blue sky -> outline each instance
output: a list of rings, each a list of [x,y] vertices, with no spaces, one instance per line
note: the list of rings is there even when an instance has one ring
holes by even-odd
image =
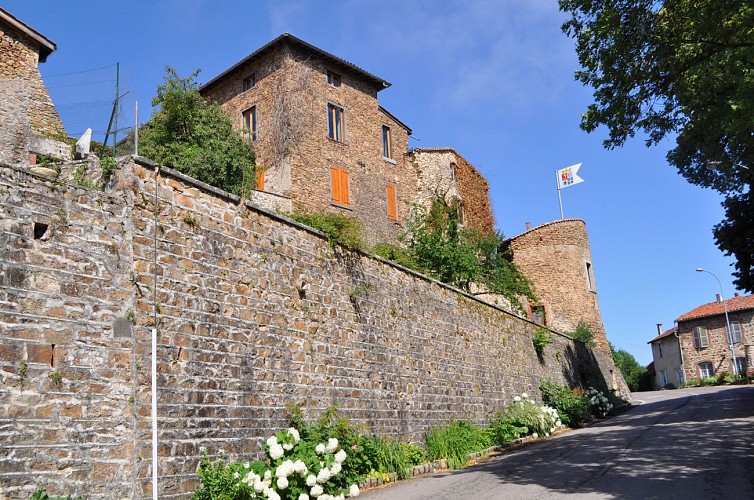
[[[656,322],[670,327],[676,317],[702,303],[711,302],[720,287],[711,275],[693,272],[699,266],[718,274],[727,298],[733,294],[731,259],[724,257],[714,244],[710,228],[724,217],[719,194],[690,185],[664,160],[672,140],[648,149],[640,136],[616,151],[603,150],[604,128],[588,135],[579,129],[580,116],[591,101],[591,90],[574,81],[573,72],[579,68],[572,41],[559,30],[565,16],[558,12],[556,0],[353,0],[349,1],[281,0],[263,1],[161,0],[117,2],[40,0],[3,0],[4,8],[57,43],[58,48],[40,68],[69,133],[77,136],[90,126],[100,141],[111,113],[116,62],[120,63],[120,91],[125,92],[118,126],[133,125],[134,101],[138,101],[142,122],[151,112],[151,102],[168,64],[184,76],[201,67],[199,82],[206,82],[283,32],[289,32],[394,84],[379,94],[380,103],[408,125],[416,137],[411,147],[453,146],[487,177],[498,228],[510,237],[524,231],[527,220],[534,226],[560,218],[554,171],[581,161],[584,183],[562,190],[565,216],[585,219],[589,233],[602,317],[610,340],[645,364],[652,360],[648,342],[656,333]]]

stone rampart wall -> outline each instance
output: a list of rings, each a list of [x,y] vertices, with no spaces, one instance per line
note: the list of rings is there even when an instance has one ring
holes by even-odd
[[[66,187],[3,168],[2,220],[27,220],[21,229],[5,221],[4,238],[29,242],[33,213],[41,212],[52,218],[61,205],[68,212],[66,229],[24,252],[2,250],[3,280],[0,407],[3,438],[0,479],[10,497],[21,497],[36,484],[47,484],[50,493],[74,493],[88,498],[147,497],[151,492],[150,338],[156,320],[158,331],[159,498],[187,497],[197,484],[196,468],[201,446],[241,459],[258,456],[263,436],[286,425],[285,403],[300,405],[312,419],[333,404],[354,421],[366,423],[374,432],[419,442],[427,427],[461,417],[481,423],[523,391],[537,397],[539,382],[545,378],[572,385],[589,384],[606,387],[611,361],[558,333],[539,359],[530,341],[538,325],[434,281],[369,256],[333,248],[316,232],[254,206],[239,208],[235,198],[164,168],[158,174],[149,162],[140,160],[122,171],[112,195]],[[8,294],[44,296],[30,306],[43,321],[29,321],[18,327],[21,302]],[[66,347],[50,367],[34,353],[53,344]],[[53,386],[47,374],[54,367],[63,375],[60,389]],[[38,264],[48,253],[57,266]],[[48,267],[51,284],[39,281]],[[20,361],[27,361],[25,375],[19,375]],[[39,199],[37,208],[20,200]],[[70,269],[76,269],[76,279],[66,280]]]

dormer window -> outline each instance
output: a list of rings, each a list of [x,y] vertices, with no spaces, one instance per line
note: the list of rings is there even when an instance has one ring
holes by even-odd
[[[243,78],[242,87],[242,91],[246,91],[256,86],[256,74],[254,73],[248,77],[244,79]]]
[[[338,74],[328,70],[327,73],[327,83],[335,87],[340,87],[341,83],[341,76]]]

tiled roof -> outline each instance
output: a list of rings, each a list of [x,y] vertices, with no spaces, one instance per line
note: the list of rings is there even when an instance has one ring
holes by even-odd
[[[56,44],[46,37],[25,23],[14,16],[4,9],[0,8],[0,19],[16,29],[27,35],[39,44],[39,62],[45,62],[48,55],[56,50]]]
[[[421,152],[452,152],[456,153],[453,147],[421,147],[419,148],[413,148],[408,152],[414,152],[412,151]]]
[[[714,302],[701,305],[677,318],[676,322],[699,318],[724,314],[726,306],[728,312],[739,311],[749,309],[754,309],[754,295],[738,296],[724,301],[725,305],[721,302]]]
[[[377,86],[378,90],[389,87],[391,83],[370,73],[359,67],[341,58],[329,53],[294,36],[288,33],[284,33],[255,51],[251,54],[208,82],[199,89],[201,91],[213,85],[227,75],[235,70],[239,67],[259,57],[268,50],[275,46],[287,41],[316,54],[329,62],[354,71]]]
[[[648,341],[648,343],[652,343],[672,335],[676,332],[676,327],[672,327],[661,334],[652,339],[652,340]]]
[[[524,235],[545,227],[557,224],[568,222],[579,221],[584,223],[583,219],[573,218],[564,218],[566,219],[561,219],[541,224],[524,232],[512,237],[507,239],[505,243],[509,243],[518,238]]]

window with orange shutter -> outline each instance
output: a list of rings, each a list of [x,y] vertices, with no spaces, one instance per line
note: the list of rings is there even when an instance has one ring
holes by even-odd
[[[397,204],[396,189],[394,184],[387,184],[387,202],[388,214],[389,218],[393,220],[397,220]]]
[[[261,165],[257,165],[256,176],[256,190],[260,191],[264,191],[265,172]]]
[[[346,205],[350,204],[349,196],[348,173],[345,169],[335,166],[331,166],[331,182],[332,202],[337,204]]]

